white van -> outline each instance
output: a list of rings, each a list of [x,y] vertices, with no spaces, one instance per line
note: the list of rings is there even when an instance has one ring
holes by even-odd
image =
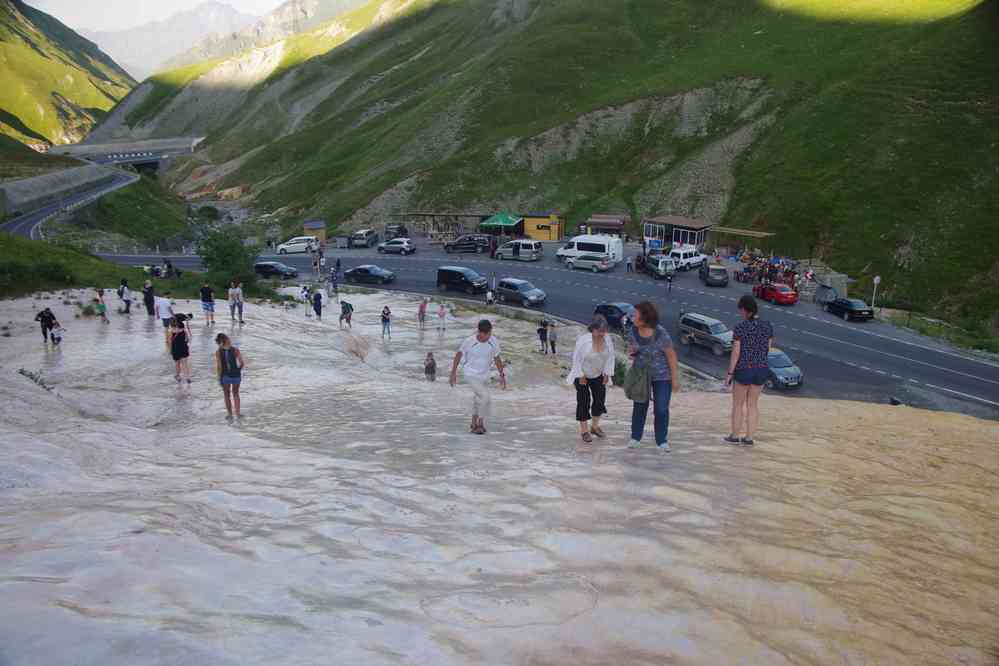
[[[562,261],[585,255],[601,254],[606,255],[612,264],[616,264],[624,259],[623,241],[620,237],[605,235],[582,235],[574,237],[556,252],[556,257]]]
[[[700,266],[707,261],[707,256],[700,252],[696,246],[690,245],[683,245],[685,246],[675,247],[670,251],[669,257],[673,260],[677,270],[686,271]]]

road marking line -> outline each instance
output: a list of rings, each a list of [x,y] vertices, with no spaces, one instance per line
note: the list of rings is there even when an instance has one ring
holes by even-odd
[[[992,384],[999,385],[999,381],[989,379],[936,365],[908,357],[903,356],[840,340],[808,331],[803,331],[804,334],[816,337],[837,343],[857,348],[902,360],[908,363],[915,363],[943,371],[981,381]]]
[[[999,407],[999,402],[995,402],[987,399],[939,386],[934,385],[927,383],[927,387],[943,391],[969,399],[982,402],[990,405]]]

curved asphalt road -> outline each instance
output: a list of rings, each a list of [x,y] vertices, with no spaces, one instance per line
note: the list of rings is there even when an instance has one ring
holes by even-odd
[[[58,213],[95,200],[106,194],[131,184],[139,180],[139,176],[122,172],[107,184],[73,195],[65,197],[56,202],[26,214],[17,217],[1,225],[0,231],[33,239],[37,238],[38,227],[49,218]]]
[[[879,322],[846,323],[807,302],[788,307],[763,305],[762,315],[774,324],[777,346],[787,351],[805,373],[805,385],[792,394],[814,397],[887,403],[893,396],[905,404],[965,413],[987,418],[999,418],[999,364]],[[408,257],[378,255],[372,250],[331,251],[326,261],[341,257],[343,270],[365,263],[375,263],[398,273],[397,288],[420,293],[436,294],[436,267],[443,265],[464,265],[488,278],[494,273],[500,278],[508,276],[526,278],[549,294],[543,311],[578,321],[587,321],[596,305],[603,302],[653,300],[658,306],[673,333],[680,310],[701,313],[721,320],[732,326],[740,320],[735,303],[749,288],[734,281],[728,288],[704,288],[694,272],[678,274],[669,293],[664,282],[656,282],[644,274],[626,274],[623,264],[606,274],[567,270],[555,261],[552,249],[540,263],[502,262],[479,255],[445,255],[441,249],[421,246],[418,253]],[[727,371],[727,358],[717,358],[707,348],[678,346],[682,362],[720,378]],[[296,267],[306,279],[312,268],[308,255],[262,256]],[[105,256],[106,260],[132,265],[159,263],[161,256]],[[200,259],[195,256],[170,257],[179,269],[200,270]]]

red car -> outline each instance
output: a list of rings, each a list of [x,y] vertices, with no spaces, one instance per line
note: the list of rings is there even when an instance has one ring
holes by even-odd
[[[799,299],[798,293],[788,285],[778,283],[776,284],[758,284],[753,287],[753,295],[761,300],[768,301],[775,305],[779,304],[784,305],[793,305],[798,303]]]

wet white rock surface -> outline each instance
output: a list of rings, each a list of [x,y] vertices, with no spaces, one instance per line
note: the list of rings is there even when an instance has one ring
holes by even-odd
[[[48,301],[70,331],[60,351],[43,347],[30,300],[0,302],[0,322],[15,321],[10,338],[0,338],[0,499],[0,664],[832,664],[995,664],[999,658],[999,492],[999,425],[966,417],[907,409],[764,397],[764,428],[753,451],[725,447],[727,395],[683,393],[673,401],[672,454],[626,450],[630,404],[612,390],[608,440],[584,447],[575,432],[573,393],[563,385],[556,362],[537,353],[531,323],[497,318],[497,332],[511,361],[511,391],[496,394],[496,416],[485,438],[467,434],[469,394],[445,385],[450,356],[479,315],[458,313],[444,336],[414,331],[415,303],[400,297],[357,295],[354,333],[338,333],[333,311],[321,325],[298,310],[249,306],[246,326],[233,328],[220,307],[218,331],[231,332],[249,362],[243,387],[245,422],[227,427],[220,392],[209,372],[213,332],[194,323],[194,385],[177,388],[158,322],[113,316],[111,326],[65,316],[60,298]],[[393,342],[382,344],[378,314],[386,297],[397,315]],[[438,383],[422,380],[422,358],[428,349],[438,356]],[[15,372],[39,370],[50,392]],[[569,351],[576,331],[563,331],[562,346]]]

